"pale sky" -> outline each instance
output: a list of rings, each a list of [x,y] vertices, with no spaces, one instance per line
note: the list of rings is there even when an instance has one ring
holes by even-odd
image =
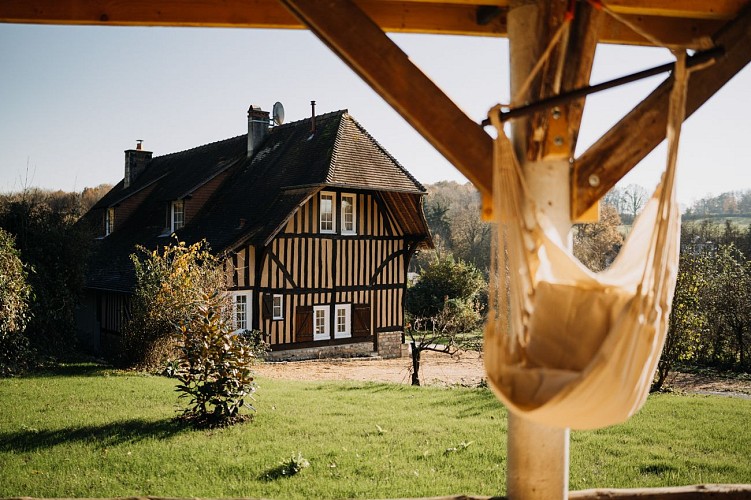
[[[311,100],[316,100],[318,114],[346,108],[378,141],[424,184],[446,179],[464,182],[464,178],[354,73],[308,31],[175,28],[130,28],[16,25],[0,24],[0,192],[22,189],[25,185],[67,190],[117,182],[123,177],[123,151],[134,147],[138,138],[157,156],[187,149],[247,132],[247,109],[251,103],[270,111],[275,101],[284,103],[287,122],[309,117]],[[751,188],[751,151],[745,143],[749,138],[751,71],[747,68],[686,122],[681,144],[678,185],[680,201],[685,204],[706,195]],[[394,41],[463,109],[478,123],[495,103],[508,100],[508,42],[503,39],[449,36],[393,35]],[[580,138],[579,153],[655,87],[664,77],[655,78],[589,97]],[[627,74],[672,60],[665,49],[599,46],[591,83]],[[623,180],[624,185],[635,181],[651,190],[664,166],[664,144]]]

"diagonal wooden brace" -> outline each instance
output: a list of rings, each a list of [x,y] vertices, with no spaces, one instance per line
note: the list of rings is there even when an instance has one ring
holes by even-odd
[[[669,95],[673,81],[671,76],[665,81],[576,160],[572,180],[572,217],[577,218],[595,203],[665,138]],[[751,54],[751,3],[737,17],[712,37],[715,44],[725,46],[725,56],[708,69],[691,74],[689,82],[686,110],[686,119],[750,62]]]
[[[490,194],[492,183],[492,138],[449,99],[437,85],[411,62],[406,54],[351,0],[282,0],[280,1],[378,93],[485,195]]]

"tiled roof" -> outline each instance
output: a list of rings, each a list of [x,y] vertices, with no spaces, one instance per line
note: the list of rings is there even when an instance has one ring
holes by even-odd
[[[261,246],[270,240],[296,208],[325,186],[335,186],[395,193],[394,200],[425,193],[425,189],[344,110],[317,116],[315,133],[311,133],[310,118],[272,128],[258,151],[249,160],[246,153],[247,135],[240,136],[152,159],[142,174],[126,189],[119,182],[84,218],[95,224],[102,216],[102,210],[147,189],[151,190],[126,222],[120,224],[116,215],[114,232],[100,241],[91,263],[87,282],[91,288],[130,291],[135,283],[129,256],[138,244],[149,249],[172,242],[164,234],[168,202],[188,195],[224,171],[226,176],[208,201],[177,235],[183,241],[207,240],[215,252],[230,251],[245,240]],[[429,238],[423,215],[405,219],[406,233]]]
[[[419,193],[427,190],[408,172],[353,118],[345,113],[340,122],[333,161],[326,180],[330,184],[338,184],[382,191],[397,191]]]

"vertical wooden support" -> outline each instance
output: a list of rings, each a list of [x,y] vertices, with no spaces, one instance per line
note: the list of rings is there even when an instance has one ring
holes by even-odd
[[[553,428],[537,424],[509,412],[507,479],[507,496],[512,500],[529,500],[533,499],[562,500],[568,497],[568,467],[569,433],[568,429]],[[534,162],[529,161],[527,153],[529,130],[528,120],[515,120],[512,126],[512,139],[518,156],[522,163],[532,193],[538,206],[547,213],[562,236],[563,241],[567,241],[571,226],[569,204],[569,164],[567,159],[553,159]],[[511,3],[508,18],[508,25],[510,46],[511,96],[516,94],[544,49],[544,11],[543,2],[536,0],[518,0]]]

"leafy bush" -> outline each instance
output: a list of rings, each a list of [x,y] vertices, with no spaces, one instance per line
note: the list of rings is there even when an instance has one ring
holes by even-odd
[[[694,360],[701,343],[701,338],[706,337],[709,326],[709,319],[701,303],[701,297],[706,294],[709,284],[705,270],[709,267],[708,256],[687,252],[680,255],[678,275],[666,339],[652,386],[651,391],[662,390],[670,372],[680,363]]]
[[[259,348],[258,336],[244,335],[240,332],[233,332],[226,315],[226,302],[223,291],[216,291],[201,297],[179,326],[175,340],[179,346],[176,373],[179,384],[175,390],[181,393],[180,398],[190,398],[182,417],[200,427],[213,427],[226,425],[243,420],[247,417],[240,414],[241,408],[246,407],[255,410],[249,401],[256,389],[251,367],[258,360]]]
[[[4,230],[0,229],[0,376],[8,376],[16,374],[24,370],[32,362],[32,352],[29,348],[29,343],[24,331],[29,318],[29,301],[31,293],[31,289],[27,282],[27,274],[14,243],[14,238]]]
[[[167,360],[176,356],[173,336],[175,325],[183,323],[185,319],[199,315],[197,298],[203,297],[217,290],[222,290],[227,286],[221,259],[211,254],[205,241],[188,246],[183,242],[175,241],[172,245],[166,246],[162,252],[158,250],[150,251],[140,247],[139,254],[130,255],[135,267],[136,285],[132,301],[132,317],[124,329],[123,340],[122,363],[127,366],[136,366],[147,370],[161,371]]]
[[[439,256],[420,272],[418,283],[408,289],[407,294],[406,306],[409,313],[416,317],[428,318],[437,316],[445,309],[445,300],[459,301],[470,307],[474,307],[479,298],[480,291],[486,288],[486,283],[479,270],[471,264],[460,260],[456,261],[450,256]],[[457,307],[456,301],[452,307]]]
[[[77,216],[64,210],[53,209],[45,199],[33,196],[31,192],[0,198],[0,226],[15,237],[16,246],[25,265],[35,271],[28,276],[28,282],[34,294],[29,303],[29,314],[26,335],[32,346],[43,354],[58,355],[74,348],[77,342],[74,313],[83,287],[85,262],[93,237],[86,225],[76,224]]]

